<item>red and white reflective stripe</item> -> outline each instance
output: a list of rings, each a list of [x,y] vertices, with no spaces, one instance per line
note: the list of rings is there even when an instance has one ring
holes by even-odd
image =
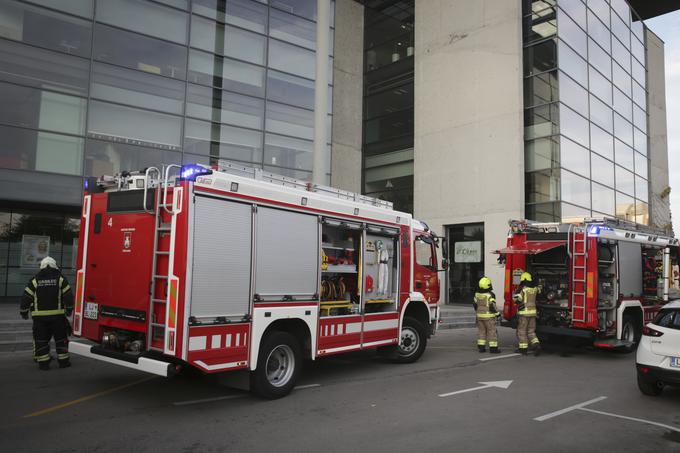
[[[218,370],[223,370],[231,368],[242,367],[247,366],[247,361],[234,362],[226,363],[212,364],[208,364],[203,361],[198,360],[194,363],[204,369],[211,371]]]
[[[217,349],[242,347],[246,347],[248,343],[248,333],[243,331],[243,334],[239,333],[219,334],[196,336],[189,337],[189,351],[201,351],[211,349]]]
[[[72,326],[74,335],[82,335],[82,319],[83,313],[86,269],[88,246],[91,205],[91,195],[85,195],[83,202],[82,217],[85,221],[84,237],[82,247],[82,260],[80,264],[80,268],[77,272],[76,289],[76,301],[74,311],[73,326]]]

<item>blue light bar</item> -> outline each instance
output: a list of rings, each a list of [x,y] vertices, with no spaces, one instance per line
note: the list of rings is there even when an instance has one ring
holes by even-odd
[[[195,179],[199,176],[212,174],[212,170],[201,165],[197,164],[188,164],[181,167],[180,172],[180,179],[183,180],[195,181]]]

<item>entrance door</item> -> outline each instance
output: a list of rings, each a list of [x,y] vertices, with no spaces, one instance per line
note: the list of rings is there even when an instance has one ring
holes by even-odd
[[[479,222],[474,224],[467,224],[448,226],[446,230],[451,260],[449,269],[447,273],[447,303],[458,303],[471,304],[480,278],[484,276],[484,224]]]

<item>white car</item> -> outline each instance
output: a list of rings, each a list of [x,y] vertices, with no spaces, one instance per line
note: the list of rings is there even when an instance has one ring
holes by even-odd
[[[638,387],[643,394],[653,396],[659,395],[665,385],[680,385],[680,301],[674,301],[665,305],[659,312],[653,321],[643,328],[642,335],[637,351],[636,362]]]

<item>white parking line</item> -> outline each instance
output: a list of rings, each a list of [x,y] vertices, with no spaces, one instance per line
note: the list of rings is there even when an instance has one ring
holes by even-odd
[[[577,409],[581,410],[602,415],[604,415],[623,419],[652,425],[668,429],[676,432],[680,432],[680,428],[667,425],[660,423],[638,418],[631,417],[600,411],[595,410],[583,407]]]
[[[541,422],[578,409],[582,408],[586,406],[603,400],[607,398],[606,396],[600,396],[600,397],[581,403],[571,406],[567,408],[556,411],[539,417],[534,418],[535,421]]]
[[[181,406],[197,404],[212,402],[216,401],[229,400],[234,399],[243,398],[248,396],[248,394],[240,394],[236,395],[231,395],[209,398],[194,400],[177,402],[173,402],[173,406]]]
[[[483,358],[478,359],[481,361],[488,361],[502,359],[519,356],[522,354],[516,353],[510,353],[512,354],[508,354],[502,355]]]

